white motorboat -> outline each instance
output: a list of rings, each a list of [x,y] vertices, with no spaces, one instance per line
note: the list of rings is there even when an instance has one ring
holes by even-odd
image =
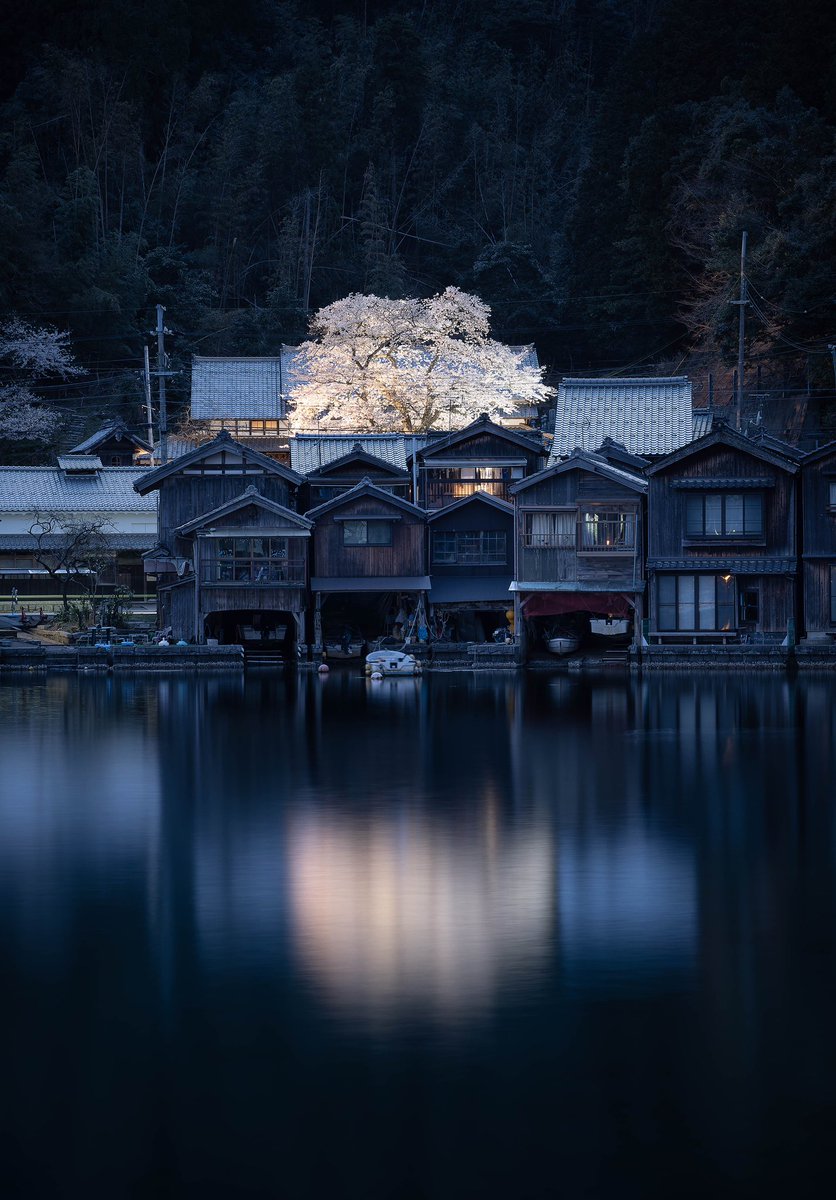
[[[420,665],[414,656],[395,650],[379,650],[372,652],[366,656],[365,668],[366,674],[373,675],[378,673],[386,677],[404,677],[413,676],[420,673]]]
[[[572,635],[561,635],[548,638],[547,645],[550,652],[554,654],[564,656],[573,653],[578,650],[580,643],[580,638]]]
[[[624,637],[628,634],[630,627],[630,622],[628,618],[590,618],[590,632],[594,635],[606,638]]]

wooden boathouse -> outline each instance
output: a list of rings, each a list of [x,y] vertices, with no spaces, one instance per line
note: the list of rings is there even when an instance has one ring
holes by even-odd
[[[583,638],[588,634],[590,619],[626,621],[634,639],[641,627],[645,584],[643,568],[643,503],[648,484],[640,474],[614,465],[601,456],[577,449],[567,457],[513,486],[516,515],[516,560],[512,591],[515,609],[515,628],[523,654],[542,646],[556,629],[566,629]]]
[[[142,476],[134,486],[141,495],[159,490],[158,546],[146,556],[146,571],[158,579],[158,620],[161,628],[171,627],[173,637],[196,643],[206,642],[256,644],[265,652],[271,650],[278,656],[291,656],[304,640],[311,521],[294,511],[302,477],[272,458],[234,441],[224,430],[216,438],[193,451]]]

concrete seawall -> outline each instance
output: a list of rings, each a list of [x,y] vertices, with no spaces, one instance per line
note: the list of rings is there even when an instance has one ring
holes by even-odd
[[[112,671],[164,672],[242,670],[244,665],[243,647],[234,645],[217,647],[197,646],[126,646],[118,645],[108,648],[77,646],[46,646],[29,643],[25,645],[0,645],[0,671],[54,670],[103,672]]]

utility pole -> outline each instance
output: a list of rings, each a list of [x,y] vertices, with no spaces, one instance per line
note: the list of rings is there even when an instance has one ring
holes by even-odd
[[[828,344],[828,349],[831,355],[834,374],[834,384],[836,384],[836,344]]]
[[[745,230],[742,234],[740,269],[740,299],[731,303],[738,304],[739,310],[738,359],[735,406],[735,426],[739,432],[742,427],[742,419],[744,388],[744,352],[745,330],[745,309],[748,302],[748,286],[745,272],[746,268],[747,234]]]
[[[153,426],[151,392],[151,377],[148,346],[144,345],[144,382],[147,416],[147,426],[148,440],[151,447],[151,463],[153,466],[153,447],[154,443]]]
[[[157,371],[159,387],[159,424],[160,446],[160,465],[166,465],[168,457],[167,441],[168,435],[165,379],[167,372],[167,365],[164,344],[164,336],[167,331],[164,325],[164,315],[165,309],[163,305],[156,304],[157,322],[156,331],[157,339]]]

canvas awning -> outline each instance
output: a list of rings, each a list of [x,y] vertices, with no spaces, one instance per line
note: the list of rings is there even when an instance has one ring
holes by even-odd
[[[428,576],[410,577],[382,577],[378,576],[350,577],[315,577],[311,578],[311,589],[315,592],[331,593],[352,592],[376,592],[380,593],[395,592],[429,591],[432,584]]]
[[[541,592],[529,596],[523,603],[522,609],[525,617],[552,616],[563,615],[572,612],[579,612],[623,618],[631,616],[636,605],[633,596],[627,593],[605,592]]]

